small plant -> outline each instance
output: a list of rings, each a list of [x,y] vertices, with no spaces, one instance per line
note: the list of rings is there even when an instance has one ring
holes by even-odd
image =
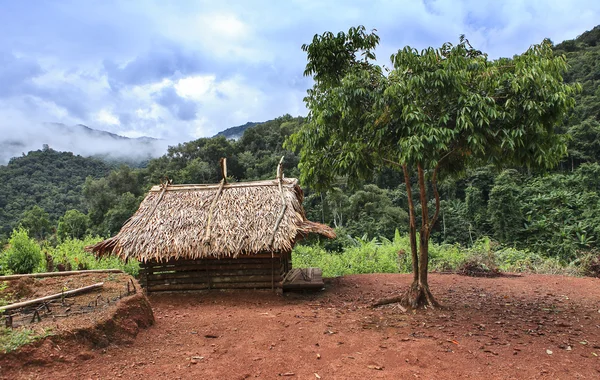
[[[20,347],[48,336],[52,334],[50,329],[45,329],[39,333],[30,329],[12,329],[0,327],[0,353],[8,353],[14,351]]]
[[[5,262],[6,268],[5,272],[21,274],[32,273],[40,264],[42,260],[41,251],[40,247],[33,239],[29,238],[27,231],[22,228],[20,228],[13,231],[9,240],[9,247],[5,252],[3,261]]]

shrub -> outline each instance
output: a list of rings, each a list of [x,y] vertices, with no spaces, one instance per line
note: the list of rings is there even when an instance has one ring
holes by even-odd
[[[33,239],[29,238],[27,231],[22,228],[20,228],[13,231],[9,240],[9,246],[3,256],[3,262],[6,267],[2,269],[4,273],[12,273],[21,274],[32,273],[38,266],[42,259],[40,246]]]
[[[94,244],[102,240],[102,237],[88,237],[81,239],[76,239],[68,238],[64,241],[54,248],[47,248],[55,267],[59,264],[69,267],[73,270],[102,269],[120,269],[133,276],[137,276],[139,272],[139,264],[136,260],[131,260],[127,263],[113,256],[109,256],[98,259],[92,254],[83,250],[86,246]]]

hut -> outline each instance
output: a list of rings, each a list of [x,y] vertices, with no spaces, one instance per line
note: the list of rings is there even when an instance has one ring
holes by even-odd
[[[172,185],[168,181],[151,189],[137,211],[123,226],[117,235],[86,248],[98,256],[113,254],[125,260],[135,259],[141,262],[140,282],[147,292],[176,290],[227,289],[235,288],[276,289],[303,287],[319,287],[323,285],[320,270],[310,269],[306,270],[292,269],[291,254],[294,244],[309,233],[316,233],[329,238],[335,238],[335,232],[328,226],[307,220],[302,205],[303,193],[296,179],[283,177],[280,161],[276,179],[250,182],[226,183],[226,164],[222,159],[223,179],[217,184]]]

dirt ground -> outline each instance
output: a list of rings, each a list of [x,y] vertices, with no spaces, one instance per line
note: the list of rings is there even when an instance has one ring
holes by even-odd
[[[455,275],[431,274],[430,284],[433,292],[447,309],[405,314],[393,305],[371,310],[369,306],[376,298],[392,295],[393,291],[409,286],[409,275],[379,274],[349,276],[331,280],[324,291],[314,294],[288,294],[280,296],[267,292],[235,291],[151,295],[150,300],[156,320],[155,326],[140,331],[136,338],[125,344],[112,344],[105,348],[54,347],[57,360],[41,365],[35,363],[9,369],[0,368],[0,378],[89,379],[244,379],[248,378],[271,379],[443,379],[454,378],[477,379],[600,379],[600,279],[534,275],[474,278]]]

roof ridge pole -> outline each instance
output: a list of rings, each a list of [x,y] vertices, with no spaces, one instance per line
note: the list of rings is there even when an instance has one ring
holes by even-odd
[[[283,179],[283,161],[285,156],[282,156],[278,165],[277,172],[277,180],[281,198],[282,206],[279,216],[273,229],[272,234],[269,245],[272,248],[277,230],[282,220],[287,207],[287,203],[286,203],[282,185]],[[272,258],[273,256],[273,250],[272,252]]]

